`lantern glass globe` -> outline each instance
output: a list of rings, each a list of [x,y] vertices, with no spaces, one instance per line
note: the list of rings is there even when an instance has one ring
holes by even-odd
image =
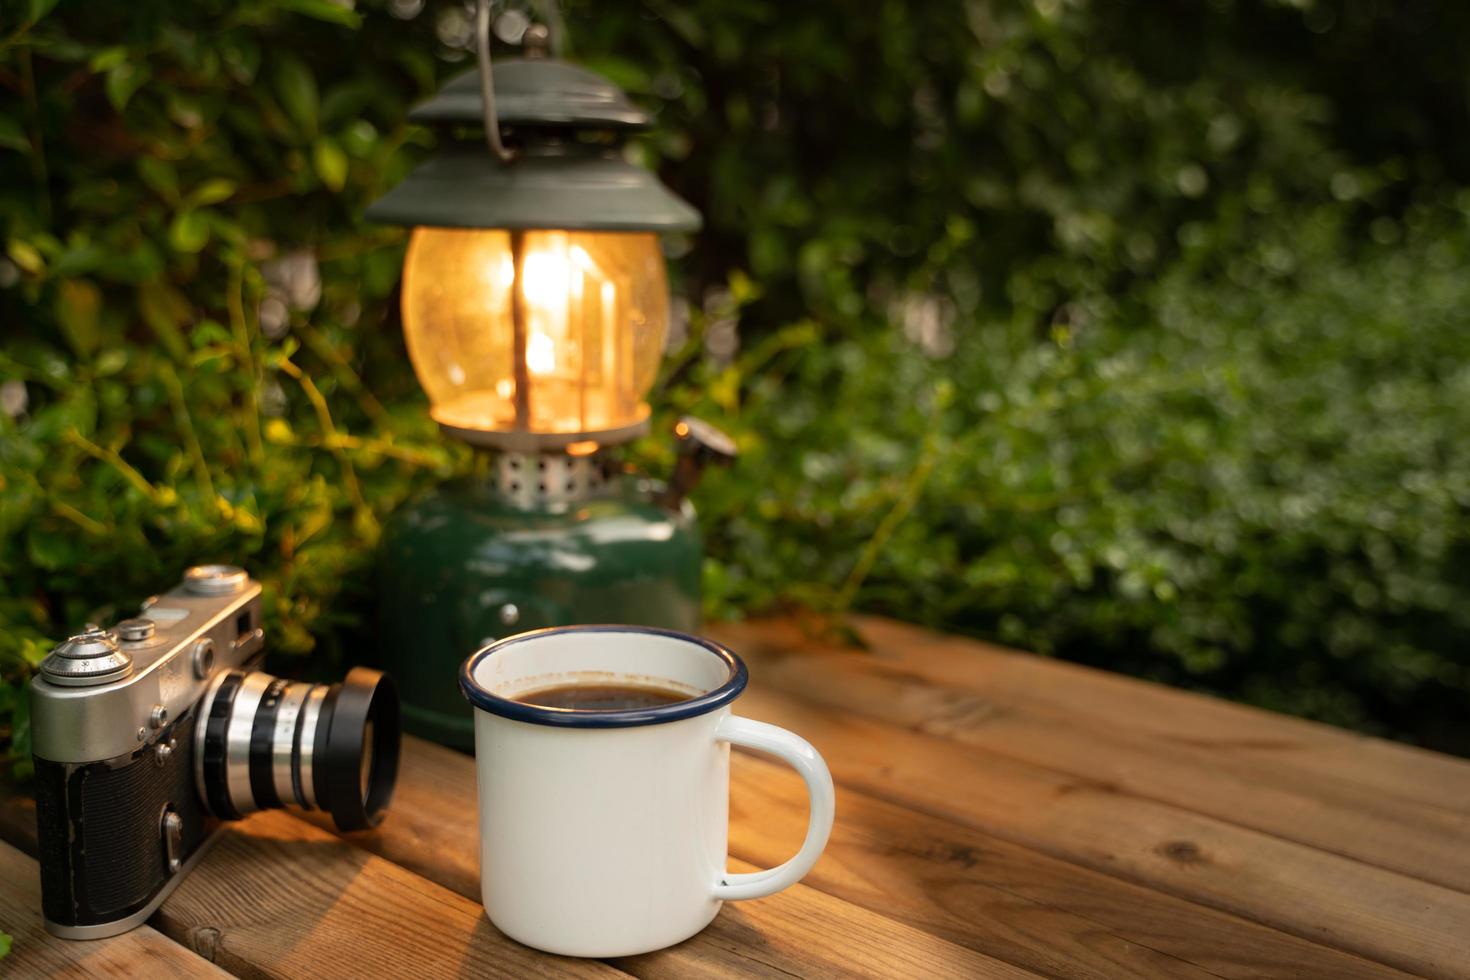
[[[413,232],[404,262],[402,316],[409,355],[437,422],[456,430],[489,433],[519,431],[548,434],[606,433],[641,424],[649,416],[645,398],[656,377],[668,326],[668,295],[664,262],[655,233],[420,228]]]

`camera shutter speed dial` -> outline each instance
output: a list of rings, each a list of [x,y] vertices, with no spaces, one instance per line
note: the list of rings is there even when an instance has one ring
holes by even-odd
[[[129,675],[132,669],[132,658],[120,649],[116,636],[107,630],[93,629],[74,635],[55,647],[42,663],[40,672],[47,681],[64,686],[87,686],[113,682]]]

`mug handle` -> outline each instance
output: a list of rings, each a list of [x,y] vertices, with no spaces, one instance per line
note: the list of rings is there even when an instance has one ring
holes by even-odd
[[[727,874],[714,886],[713,897],[718,900],[735,900],[759,898],[773,894],[799,881],[818,860],[828,840],[834,819],[835,797],[833,782],[825,761],[810,743],[791,732],[773,725],[727,714],[721,721],[715,734],[717,740],[748,747],[776,756],[795,768],[805,781],[810,801],[810,816],[805,840],[797,854],[780,866],[751,873]]]

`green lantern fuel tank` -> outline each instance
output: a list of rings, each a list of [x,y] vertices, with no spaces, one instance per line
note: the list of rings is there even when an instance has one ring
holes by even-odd
[[[407,731],[465,750],[473,746],[472,714],[456,683],[458,667],[472,652],[493,639],[542,627],[583,623],[629,623],[695,631],[699,628],[702,545],[691,505],[685,500],[672,507],[655,501],[661,487],[646,479],[621,473],[608,475],[595,489],[557,498],[536,491],[546,483],[536,469],[564,465],[566,456],[512,456],[508,461],[527,470],[522,480],[507,479],[504,459],[497,479],[472,479],[446,484],[398,509],[387,524],[379,553],[379,652],[383,667],[396,678],[401,694]]]

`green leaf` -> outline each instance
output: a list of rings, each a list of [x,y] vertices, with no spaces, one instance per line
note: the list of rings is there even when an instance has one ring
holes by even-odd
[[[355,80],[335,84],[325,92],[321,100],[320,113],[321,125],[325,128],[340,129],[355,120],[361,119],[364,110],[382,95],[378,86],[368,80]]]
[[[319,102],[319,93],[315,78],[304,63],[293,56],[278,56],[273,75],[273,87],[287,115],[305,135],[314,136],[317,130]]]
[[[195,131],[205,122],[206,111],[198,99],[190,95],[178,91],[169,93],[166,104],[169,118],[182,128]]]
[[[81,557],[79,536],[71,533],[52,531],[39,524],[30,527],[26,536],[28,557],[41,568],[53,571],[71,566]]]
[[[129,50],[124,46],[113,46],[100,50],[89,59],[88,65],[95,72],[106,72],[120,65],[126,61],[129,55]]]
[[[259,67],[261,55],[259,46],[248,36],[224,36],[217,43],[221,58],[231,78],[240,85],[247,85],[252,82]]]
[[[340,146],[329,138],[323,137],[316,142],[313,154],[315,168],[324,185],[333,192],[340,192],[345,185],[348,171],[348,158]]]
[[[229,198],[236,192],[237,184],[233,181],[222,178],[213,178],[206,181],[194,190],[185,200],[186,207],[201,207],[220,202]]]
[[[21,269],[32,274],[39,274],[45,270],[45,261],[40,252],[29,242],[18,239],[11,239],[7,245],[7,253],[12,261]]]
[[[171,203],[179,201],[179,185],[176,169],[171,162],[152,156],[141,156],[136,160],[135,167],[143,183]]]
[[[57,294],[56,313],[59,324],[71,347],[80,355],[89,355],[97,346],[99,339],[101,296],[100,290],[92,283],[83,279],[67,279],[60,282]]]
[[[120,347],[113,347],[103,352],[97,359],[94,366],[94,370],[98,376],[103,377],[116,373],[126,366],[128,359],[128,349]]]
[[[18,120],[10,116],[0,115],[0,147],[28,153],[31,149],[30,142]]]
[[[183,327],[193,315],[193,309],[188,299],[174,287],[164,282],[155,280],[146,282],[139,286],[137,297],[139,314],[175,359],[181,359],[186,356],[187,348],[183,335]]]
[[[336,3],[331,0],[276,0],[277,7],[320,20],[355,28],[361,25],[361,16],[354,11],[351,3]]]
[[[51,275],[60,278],[73,278],[92,272],[100,267],[107,255],[107,250],[95,242],[83,240],[70,243],[62,253],[54,258],[51,267]]]
[[[8,955],[12,948],[13,942],[13,938],[7,933],[0,931],[0,959]]]
[[[188,254],[196,253],[202,249],[209,239],[209,225],[203,213],[196,210],[186,210],[178,213],[171,224],[168,233],[170,245],[177,251]]]
[[[203,320],[194,329],[190,335],[191,342],[195,348],[202,348],[212,345],[229,345],[232,341],[232,337],[229,331],[219,322],[212,320]]]
[[[112,281],[135,283],[155,278],[163,272],[164,258],[153,242],[146,239],[118,247],[106,249],[97,270],[100,275]]]
[[[59,0],[29,0],[29,10],[27,18],[30,24],[34,24],[40,21],[55,7]]]
[[[117,65],[108,71],[105,78],[104,87],[108,100],[116,110],[121,111],[140,87],[150,79],[151,73],[147,66],[136,62],[125,62]]]

